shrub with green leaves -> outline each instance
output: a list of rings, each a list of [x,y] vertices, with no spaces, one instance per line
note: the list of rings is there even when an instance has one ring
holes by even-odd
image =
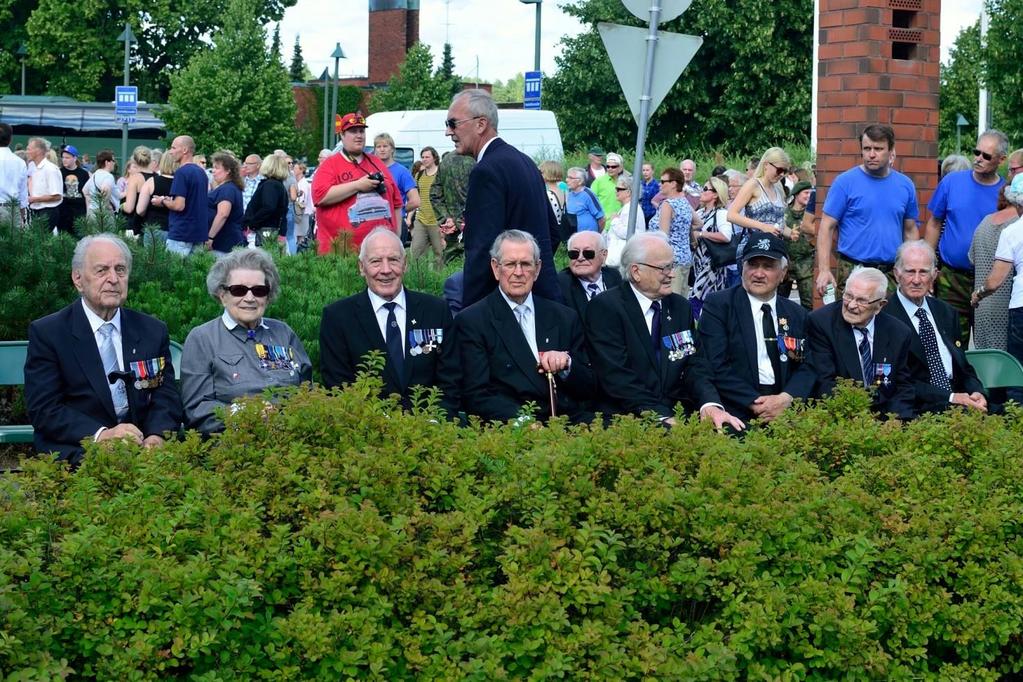
[[[152,451],[126,444],[90,445],[84,466],[74,475],[49,462],[33,461],[15,478],[0,479],[0,668],[10,680],[55,678],[240,680],[663,679],[1000,679],[1018,675],[1023,663],[1023,460],[1019,410],[998,418],[957,411],[899,426],[860,418],[863,390],[843,385],[832,400],[796,410],[739,440],[714,433],[707,424],[686,420],[671,431],[629,416],[607,427],[459,427],[439,419],[431,398],[411,415],[376,397],[381,380],[365,375],[344,391],[300,390],[270,413],[257,398],[227,420],[226,433],[204,442],[195,435]]]

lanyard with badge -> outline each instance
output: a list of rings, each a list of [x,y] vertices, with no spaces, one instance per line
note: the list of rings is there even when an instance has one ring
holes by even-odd
[[[372,174],[361,167],[361,163],[357,163],[342,149],[341,154],[350,163],[369,177],[380,182],[375,190],[368,192],[358,192],[354,203],[348,209],[349,222],[354,229],[365,222],[379,220],[390,221],[392,216],[390,203],[386,199],[387,190],[383,174],[375,168]]]

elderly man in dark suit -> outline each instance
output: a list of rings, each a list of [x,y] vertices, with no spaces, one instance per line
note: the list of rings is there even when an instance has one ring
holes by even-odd
[[[553,412],[574,422],[591,421],[593,416],[587,405],[597,387],[584,344],[581,321],[571,308],[533,294],[533,288],[542,266],[538,244],[530,234],[517,230],[508,230],[499,235],[492,246],[491,271],[499,286],[483,299],[461,311],[455,321],[455,334],[462,375],[462,395],[465,412],[490,420],[523,419],[522,410],[528,401],[539,407],[538,419],[545,422]]]
[[[405,249],[396,233],[386,228],[376,228],[368,234],[360,246],[358,268],[367,285],[367,290],[325,306],[322,314],[320,332],[320,357],[322,381],[327,388],[353,382],[360,362],[370,351],[377,350],[385,354],[383,395],[399,394],[404,409],[412,407],[411,399],[414,386],[437,387],[441,390],[441,406],[451,418],[458,412],[457,362],[452,346],[452,316],[445,302],[437,297],[408,290],[403,285],[403,277],[407,267]]]
[[[743,254],[742,286],[711,294],[706,301],[700,319],[699,354],[707,360],[713,381],[727,410],[743,419],[759,418],[768,421],[775,419],[792,404],[794,398],[809,398],[816,382],[813,370],[804,361],[807,312],[799,305],[776,294],[787,273],[787,249],[783,240],[766,232],[750,242]]]
[[[939,412],[954,404],[987,412],[987,401],[982,384],[968,361],[962,348],[959,315],[950,305],[929,295],[937,276],[935,252],[926,241],[917,240],[903,243],[898,250],[894,270],[898,288],[883,310],[912,329],[909,358],[916,396],[917,412]]]
[[[498,137],[498,110],[489,93],[484,90],[465,90],[455,96],[447,112],[446,135],[452,138],[456,153],[474,157],[477,163],[470,173],[465,208],[464,246],[465,250],[463,308],[485,297],[496,285],[491,271],[489,250],[496,237],[506,229],[518,229],[532,234],[539,246],[541,262],[547,265],[541,269],[535,287],[537,295],[549,300],[562,301],[553,266],[553,246],[557,241],[558,225],[547,197],[545,185],[540,172],[533,160]]]
[[[133,256],[125,243],[111,233],[85,237],[77,244],[72,261],[72,281],[82,298],[62,310],[31,323],[25,370],[25,401],[34,431],[34,445],[39,452],[55,452],[74,467],[81,463],[84,452],[82,441],[121,438],[150,447],[164,443],[164,433],[178,431],[183,417],[182,403],[174,382],[167,326],[155,318],[121,307],[127,295]]]
[[[621,283],[621,275],[615,269],[604,266],[608,253],[606,241],[601,233],[589,231],[575,232],[568,240],[568,249],[569,265],[558,273],[558,281],[564,301],[582,318],[586,305],[593,297]]]
[[[817,377],[817,395],[825,395],[833,391],[838,376],[859,381],[874,393],[873,408],[881,414],[893,413],[903,420],[915,417],[914,401],[915,395],[909,364],[909,354],[911,329],[890,315],[878,314],[886,304],[887,277],[877,268],[857,267],[849,275],[842,300],[824,306],[810,314],[808,328],[808,350],[810,362]]]
[[[675,404],[681,402],[687,410],[698,411],[702,419],[710,419],[717,428],[727,425],[740,431],[746,425],[726,411],[711,381],[705,360],[696,355],[696,341],[691,307],[685,298],[671,292],[674,275],[673,249],[661,231],[636,234],[626,245],[622,253],[621,267],[624,283],[593,299],[586,307],[585,324],[595,370],[610,412],[637,414],[652,411],[667,425],[674,425]]]

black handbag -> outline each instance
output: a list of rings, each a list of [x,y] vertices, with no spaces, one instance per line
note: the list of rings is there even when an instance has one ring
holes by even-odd
[[[711,240],[704,238],[700,238],[700,242],[703,244],[710,261],[711,268],[717,269],[737,263],[737,250],[746,234],[745,227],[739,233],[733,230],[733,234],[729,243],[724,243]],[[714,226],[716,229],[716,211],[714,214],[715,219]]]

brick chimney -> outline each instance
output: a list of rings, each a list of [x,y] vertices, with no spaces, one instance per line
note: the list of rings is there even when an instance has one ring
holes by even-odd
[[[419,41],[419,0],[369,0],[369,31],[368,80],[370,85],[382,85],[398,72],[407,52],[415,42]]]
[[[820,22],[817,145],[817,204],[819,217],[829,187],[837,175],[860,163],[860,136],[864,127],[873,123],[886,124],[894,127],[896,138],[894,168],[910,177],[918,191],[922,223],[926,221],[926,205],[938,183],[939,47],[940,0],[820,0]]]

